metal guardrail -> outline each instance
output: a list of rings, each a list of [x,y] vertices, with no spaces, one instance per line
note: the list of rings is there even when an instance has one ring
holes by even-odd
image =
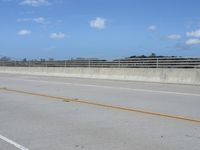
[[[81,60],[69,60],[49,61],[0,61],[0,66],[4,66],[23,67],[88,67],[107,68],[200,68],[200,58],[128,58],[126,59],[120,59],[111,61],[103,60],[97,60],[87,59]]]

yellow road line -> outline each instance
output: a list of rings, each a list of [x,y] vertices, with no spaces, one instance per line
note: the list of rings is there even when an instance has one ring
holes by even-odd
[[[47,95],[46,94],[36,93],[24,91],[16,90],[14,89],[0,88],[0,90],[5,91],[18,93],[30,95],[44,97],[53,99],[62,100],[68,102],[73,102],[78,103],[91,105],[96,106],[107,108],[117,109],[118,110],[122,110],[126,111],[133,112],[141,113],[150,115],[163,117],[168,118],[180,120],[187,121],[191,122],[200,123],[200,120],[186,117],[182,116],[173,115],[160,113],[158,112],[153,112],[147,111],[131,108],[129,108],[118,106],[103,104],[82,100],[75,99],[63,97]]]

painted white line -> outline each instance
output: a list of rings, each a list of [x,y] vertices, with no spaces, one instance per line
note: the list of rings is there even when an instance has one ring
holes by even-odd
[[[1,135],[0,134],[0,139],[12,145],[21,150],[29,150],[29,149],[11,140]]]
[[[188,93],[177,92],[167,91],[156,90],[142,89],[130,88],[122,87],[106,86],[101,85],[85,84],[74,83],[64,82],[48,81],[40,80],[24,79],[11,78],[5,77],[0,77],[0,78],[10,80],[22,81],[31,82],[45,83],[52,84],[60,84],[64,85],[81,86],[88,87],[105,88],[110,89],[127,90],[141,92],[159,93],[162,94],[173,94],[178,95],[191,96],[200,97],[200,94]]]

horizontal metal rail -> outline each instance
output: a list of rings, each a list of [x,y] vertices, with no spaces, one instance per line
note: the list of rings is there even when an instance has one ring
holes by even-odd
[[[129,58],[125,59],[122,59],[109,61],[105,60],[89,60],[91,59],[85,60],[69,60],[49,61],[0,61],[0,66],[27,67],[88,67],[107,68],[200,68],[200,58]]]

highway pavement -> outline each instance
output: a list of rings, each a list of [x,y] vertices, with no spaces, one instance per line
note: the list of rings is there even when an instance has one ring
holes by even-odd
[[[0,150],[96,150],[185,150],[200,150],[200,86],[139,82],[127,81],[103,80],[92,79],[70,78],[54,77],[36,76],[13,74],[0,74]]]

